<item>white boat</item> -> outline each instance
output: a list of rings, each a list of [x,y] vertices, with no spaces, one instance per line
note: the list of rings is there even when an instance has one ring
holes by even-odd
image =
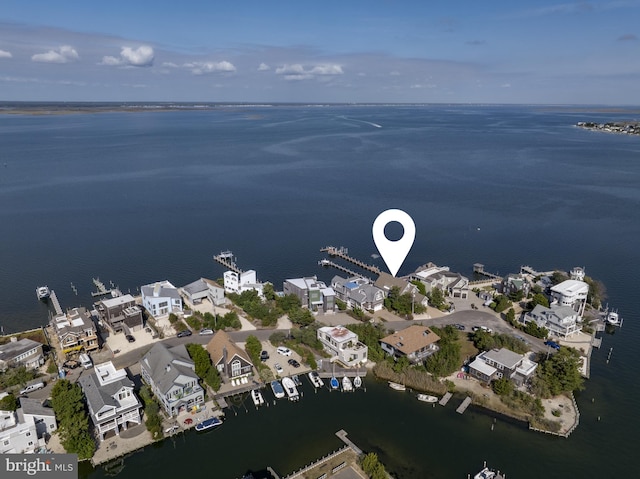
[[[474,479],[492,479],[496,478],[496,472],[492,470],[487,467],[484,467],[484,468],[475,475],[474,474]]]
[[[282,386],[286,392],[287,396],[290,401],[297,401],[299,398],[299,394],[297,390],[296,386],[293,380],[289,377],[282,378]]]
[[[172,434],[178,430],[179,428],[179,426],[175,425],[173,425],[166,429],[165,428],[165,433],[168,434]]]
[[[37,287],[36,290],[37,298],[40,300],[44,300],[50,297],[50,291],[47,286]]]
[[[256,389],[251,391],[252,400],[253,400],[255,406],[259,406],[265,403],[262,395],[260,391]]]
[[[202,431],[210,429],[214,427],[216,427],[222,424],[222,422],[219,418],[215,417],[212,417],[198,423],[195,427],[196,431]]]
[[[353,384],[355,388],[358,388],[362,386],[362,380],[360,376],[356,376],[353,381]]]
[[[438,398],[435,396],[433,396],[425,394],[418,394],[417,397],[418,400],[424,402],[430,403],[434,403],[438,401]]]
[[[343,392],[349,392],[353,391],[353,386],[351,381],[349,377],[345,376],[344,376],[342,380],[342,388]]]
[[[270,384],[275,397],[278,399],[285,397],[285,392],[283,388],[283,387],[278,380],[273,380]]]
[[[612,325],[619,325],[621,321],[621,319],[618,314],[617,311],[611,311],[607,313],[606,318],[607,323],[611,324]]]
[[[391,388],[398,391],[404,391],[406,390],[406,386],[402,384],[397,383],[390,381],[388,383],[390,388]]]
[[[308,376],[312,384],[315,388],[319,388],[324,386],[324,383],[317,372],[318,371],[312,371],[308,373]]]

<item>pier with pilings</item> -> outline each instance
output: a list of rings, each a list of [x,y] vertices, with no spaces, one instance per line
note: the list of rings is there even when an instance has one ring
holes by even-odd
[[[330,256],[334,257],[338,257],[359,267],[363,269],[379,275],[382,271],[376,266],[367,264],[359,260],[348,255],[348,249],[344,247],[337,248],[332,246],[327,246],[320,249],[320,252],[326,252]]]
[[[233,253],[230,251],[224,251],[219,254],[213,256],[213,259],[220,264],[224,266],[228,269],[235,272],[235,273],[240,274],[244,271],[237,267],[235,262]]]
[[[63,315],[63,311],[61,307],[58,299],[54,290],[51,290],[49,298],[57,316]]]

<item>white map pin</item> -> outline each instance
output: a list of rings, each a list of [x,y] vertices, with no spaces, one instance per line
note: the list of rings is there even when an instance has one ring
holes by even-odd
[[[374,242],[376,246],[387,266],[391,274],[395,277],[397,273],[411,249],[415,239],[416,228],[413,219],[405,212],[398,209],[389,209],[379,214],[373,224],[372,231]],[[384,229],[389,222],[397,222],[401,224],[404,230],[403,237],[396,241],[387,240]]]

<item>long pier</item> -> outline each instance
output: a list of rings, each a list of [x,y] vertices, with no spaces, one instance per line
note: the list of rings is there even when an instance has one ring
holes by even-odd
[[[105,285],[98,279],[100,278],[92,278],[92,283],[96,286],[97,290],[96,292],[91,292],[91,295],[94,297],[106,295],[111,294],[115,290],[113,289],[107,289]]]
[[[344,272],[352,276],[362,277],[362,275],[352,270],[327,259],[323,259],[317,262],[319,266],[328,267],[332,267]],[[367,279],[372,280],[369,278],[365,278]]]
[[[57,316],[63,315],[63,311],[61,307],[58,299],[56,295],[54,290],[51,290],[50,293],[49,298],[52,304]]]
[[[224,251],[217,255],[214,255],[213,258],[215,261],[224,266],[230,270],[235,272],[240,275],[243,271],[239,268],[238,268],[233,260],[233,253],[230,251]]]
[[[333,256],[338,257],[344,260],[356,265],[361,268],[379,275],[382,271],[376,266],[367,264],[359,260],[348,255],[348,249],[342,247],[338,248],[331,246],[327,246],[320,249],[320,252],[326,252],[329,256]]]
[[[484,265],[479,263],[475,263],[473,266],[473,272],[476,274],[484,276],[497,281],[502,281],[503,277],[496,274],[491,273],[484,270]]]
[[[530,266],[526,265],[522,266],[521,265],[520,272],[522,273],[526,273],[531,275],[535,277],[540,276],[548,276],[552,275],[555,271],[551,271],[541,272],[537,271]]]

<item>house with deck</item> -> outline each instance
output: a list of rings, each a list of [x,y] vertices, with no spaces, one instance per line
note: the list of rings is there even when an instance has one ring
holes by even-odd
[[[145,383],[148,384],[164,410],[169,417],[175,416],[184,411],[204,403],[204,391],[199,382],[199,378],[195,372],[195,365],[183,344],[169,348],[162,343],[155,343],[153,347],[145,354],[140,362],[141,376]]]
[[[159,317],[166,316],[172,313],[177,314],[183,312],[182,300],[178,290],[175,286],[165,279],[164,281],[149,284],[141,287],[142,304],[147,311],[154,317]]]
[[[522,321],[525,325],[530,322],[535,322],[538,327],[544,327],[552,334],[566,339],[576,333],[580,332],[582,328],[581,318],[572,306],[562,306],[549,308],[539,304],[531,311],[526,313],[522,316]]]
[[[373,312],[381,310],[384,306],[385,295],[383,290],[373,285],[366,277],[354,276],[346,279],[336,274],[331,281],[331,286],[336,295],[336,298],[346,303],[348,309],[358,308],[364,311],[369,311]]]
[[[180,292],[190,304],[195,305],[200,304],[205,299],[209,300],[213,306],[221,306],[225,304],[224,288],[214,281],[206,278],[201,278],[193,282],[178,289]]]
[[[248,270],[239,272],[231,271],[227,271],[223,273],[223,279],[224,289],[226,293],[231,293],[240,294],[245,291],[252,290],[256,291],[259,297],[262,299],[264,298],[263,291],[264,287],[264,283],[258,281],[256,270]]]
[[[4,344],[0,345],[0,372],[4,371],[10,366],[17,366],[22,365],[29,369],[36,369],[43,365],[45,360],[43,349],[43,344],[27,338],[18,339],[13,335],[9,342]]]
[[[438,266],[431,262],[428,262],[415,270],[409,277],[410,280],[415,280],[419,281],[425,285],[425,290],[429,292],[436,287],[447,293],[450,297],[467,299],[469,292],[469,279],[459,273],[451,272],[449,266]]]
[[[336,294],[333,288],[329,287],[323,282],[318,280],[314,275],[313,277],[308,277],[288,279],[283,282],[283,292],[286,296],[290,294],[297,296],[300,300],[302,307],[308,308],[311,311],[329,313],[334,312],[336,306],[335,302]]]
[[[587,282],[571,279],[562,282],[550,288],[551,302],[550,301],[551,306],[568,306],[574,309],[578,314],[581,319],[583,317],[589,291],[589,286]]]
[[[234,385],[246,383],[253,374],[253,364],[245,350],[241,348],[231,339],[227,333],[222,330],[217,330],[206,346],[213,365],[219,372],[223,381],[228,382]]]
[[[356,367],[365,364],[368,359],[368,347],[359,341],[357,334],[341,326],[326,326],[318,329],[317,333],[317,337],[322,344],[325,351],[332,355],[331,361],[337,361],[346,367]]]
[[[100,322],[113,334],[122,333],[128,334],[134,331],[140,331],[143,327],[143,313],[141,308],[136,302],[133,296],[127,294],[97,301],[94,306]]]
[[[495,379],[506,378],[510,379],[517,385],[522,385],[532,378],[538,364],[530,360],[524,355],[516,353],[505,348],[481,352],[469,365],[469,374],[473,377],[488,384]]]
[[[429,328],[421,325],[413,325],[380,339],[380,343],[382,349],[396,360],[403,357],[407,358],[412,363],[420,363],[439,350],[437,343],[441,338]]]
[[[48,440],[53,432],[57,431],[57,422],[52,408],[44,406],[41,400],[20,397],[19,406],[15,411],[0,411],[0,454],[24,454],[37,452],[45,447]]]
[[[129,379],[124,369],[117,370],[111,361],[96,365],[92,374],[81,376],[78,380],[83,391],[90,417],[100,441],[103,441],[109,432],[113,432],[119,436],[121,431],[125,431],[129,426],[141,424],[142,420],[142,404],[135,394],[133,381]]]
[[[99,343],[97,333],[97,329],[92,316],[85,307],[76,307],[60,315],[53,316],[50,322],[51,327],[58,340],[63,355],[78,351],[90,352],[99,349]]]

